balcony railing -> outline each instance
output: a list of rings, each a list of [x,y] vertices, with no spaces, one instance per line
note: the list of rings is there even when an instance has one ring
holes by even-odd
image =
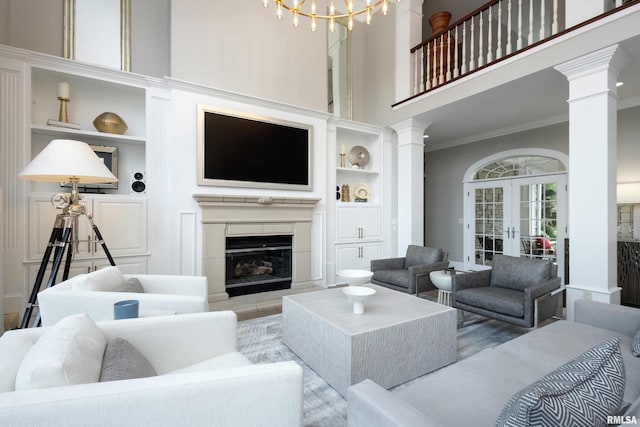
[[[564,6],[564,0],[492,0],[430,37],[411,49],[414,78],[413,96],[396,104],[400,104],[513,55],[554,37],[564,31],[564,23],[559,20],[559,8]],[[609,0],[611,11],[629,3],[637,3],[639,0]]]

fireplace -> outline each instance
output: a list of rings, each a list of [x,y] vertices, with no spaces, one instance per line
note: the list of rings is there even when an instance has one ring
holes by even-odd
[[[229,296],[236,296],[269,291],[287,289],[291,288],[292,278],[292,235],[261,235],[257,236],[226,237],[225,262],[225,289]]]

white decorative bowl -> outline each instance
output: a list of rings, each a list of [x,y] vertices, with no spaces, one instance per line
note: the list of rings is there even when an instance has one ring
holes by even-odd
[[[376,293],[376,290],[374,289],[362,286],[348,286],[350,287],[343,288],[342,291],[347,298],[353,303],[353,314],[363,314],[365,310],[364,307],[364,302]]]
[[[343,280],[350,286],[357,286],[362,285],[369,282],[372,276],[373,276],[373,272],[368,271],[364,270],[350,269],[341,270],[336,273],[337,276]]]

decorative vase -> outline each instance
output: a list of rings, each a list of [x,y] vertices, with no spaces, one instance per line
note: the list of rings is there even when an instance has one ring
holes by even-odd
[[[123,134],[127,131],[128,127],[125,121],[119,116],[115,113],[111,112],[104,112],[95,118],[93,122],[94,125],[98,131],[106,133],[119,134]]]
[[[440,76],[446,78],[446,72],[452,69],[455,44],[454,38],[452,34],[443,33],[449,25],[452,16],[450,12],[446,11],[440,11],[432,15],[429,19],[429,23],[432,28],[432,37],[438,35],[434,40],[429,43],[430,46],[429,51],[430,55],[429,60],[429,79],[436,79],[439,81]]]

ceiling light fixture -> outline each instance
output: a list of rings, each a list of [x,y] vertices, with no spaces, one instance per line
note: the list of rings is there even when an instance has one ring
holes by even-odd
[[[616,87],[619,87],[623,85],[625,83],[621,81],[619,81],[616,83]]]
[[[349,30],[353,29],[353,18],[360,15],[365,15],[364,21],[369,25],[373,14],[380,6],[384,15],[388,12],[389,3],[393,1],[398,2],[401,0],[344,0],[345,11],[337,11],[333,1],[321,0],[310,0],[310,7],[303,7],[308,0],[292,0],[288,2],[284,0],[272,0],[276,5],[276,16],[281,20],[283,13],[283,9],[289,11],[293,16],[293,26],[299,27],[299,16],[304,16],[311,19],[311,30],[316,32],[317,26],[317,20],[325,20],[329,21],[329,28],[332,33],[335,28],[335,23],[336,19],[346,18],[348,23],[347,25]],[[264,7],[268,7],[270,0],[262,0]],[[318,13],[319,10],[325,10],[327,14]],[[318,8],[319,3],[322,7]]]

